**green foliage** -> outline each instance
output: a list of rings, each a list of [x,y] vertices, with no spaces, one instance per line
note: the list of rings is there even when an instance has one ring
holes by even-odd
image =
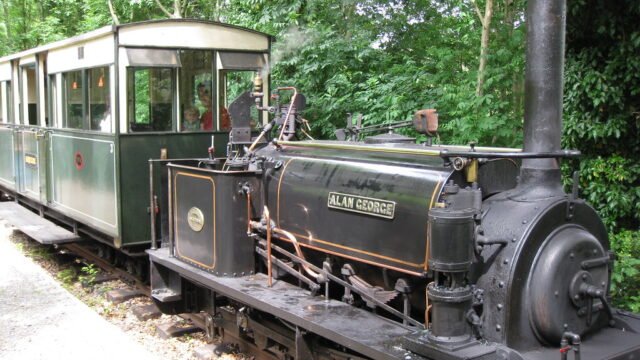
[[[91,286],[95,284],[97,275],[99,274],[99,268],[93,264],[87,264],[81,268],[81,271],[82,275],[78,276],[78,278],[83,285],[86,286]]]
[[[62,283],[65,286],[71,286],[76,280],[78,275],[76,270],[75,267],[68,267],[58,272],[57,277]]]
[[[569,3],[567,42],[567,54],[565,74],[564,129],[563,146],[581,150],[584,155],[580,165],[580,183],[584,196],[597,210],[610,231],[611,246],[618,256],[613,275],[613,288],[614,302],[619,306],[635,311],[640,311],[640,183],[640,164],[637,157],[640,150],[640,56],[640,29],[637,25],[637,20],[640,16],[640,2],[629,0],[607,2],[596,0],[582,0]]]
[[[617,258],[612,279],[612,294],[614,298],[615,305],[621,307],[626,308],[634,312],[640,312],[640,232],[636,231],[622,231],[614,236],[611,240],[612,244],[612,249],[616,254]]]

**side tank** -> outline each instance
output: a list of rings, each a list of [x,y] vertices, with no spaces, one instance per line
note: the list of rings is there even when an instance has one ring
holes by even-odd
[[[265,201],[277,226],[294,234],[302,246],[330,254],[422,277],[427,269],[427,226],[429,210],[439,202],[445,185],[451,180],[460,185],[466,184],[464,176],[440,157],[419,155],[413,150],[425,148],[417,145],[402,144],[359,145],[354,152],[352,145],[347,152],[341,142],[297,142],[298,145],[276,146],[270,145],[258,151],[257,155],[269,159],[275,166],[265,173]],[[515,180],[515,166],[511,174]]]

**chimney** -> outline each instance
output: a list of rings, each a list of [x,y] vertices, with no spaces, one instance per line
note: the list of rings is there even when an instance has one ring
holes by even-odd
[[[551,152],[561,150],[563,86],[564,53],[566,12],[566,0],[529,0],[526,13],[527,39],[525,83],[524,144],[524,152]],[[563,195],[559,160],[554,158],[547,159],[523,159],[518,190],[527,193],[527,198],[540,198]]]

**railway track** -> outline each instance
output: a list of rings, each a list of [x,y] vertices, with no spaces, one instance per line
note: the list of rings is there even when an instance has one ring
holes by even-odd
[[[92,263],[93,263],[105,272],[116,276],[126,283],[131,285],[145,296],[150,298],[151,288],[144,280],[115,265],[91,251],[88,247],[84,246],[80,243],[69,243],[71,244],[60,245],[60,247]],[[213,335],[207,329],[205,317],[199,314],[180,314],[177,316],[189,321],[195,326],[199,328],[207,334],[208,340],[210,343],[214,340]]]

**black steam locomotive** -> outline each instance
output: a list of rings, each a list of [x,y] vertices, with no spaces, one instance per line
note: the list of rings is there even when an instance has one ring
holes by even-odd
[[[248,342],[260,357],[282,359],[567,359],[640,359],[640,316],[613,309],[608,296],[613,258],[604,226],[595,211],[578,196],[577,181],[569,195],[562,188],[559,164],[562,159],[578,157],[579,152],[560,149],[565,1],[531,0],[528,6],[528,30],[524,150],[418,144],[413,139],[391,133],[365,137],[363,141],[348,141],[360,128],[349,127],[341,133],[342,141],[292,141],[298,132],[305,132],[300,114],[305,98],[294,90],[289,105],[262,105],[259,79],[254,90],[229,107],[233,125],[226,157],[168,164],[168,236],[162,247],[150,250],[152,296],[164,312],[205,312],[209,331]],[[260,135],[253,138],[244,113],[253,101],[259,109],[276,114]],[[432,135],[437,128],[437,114],[430,110],[417,112],[413,122],[417,131]]]

